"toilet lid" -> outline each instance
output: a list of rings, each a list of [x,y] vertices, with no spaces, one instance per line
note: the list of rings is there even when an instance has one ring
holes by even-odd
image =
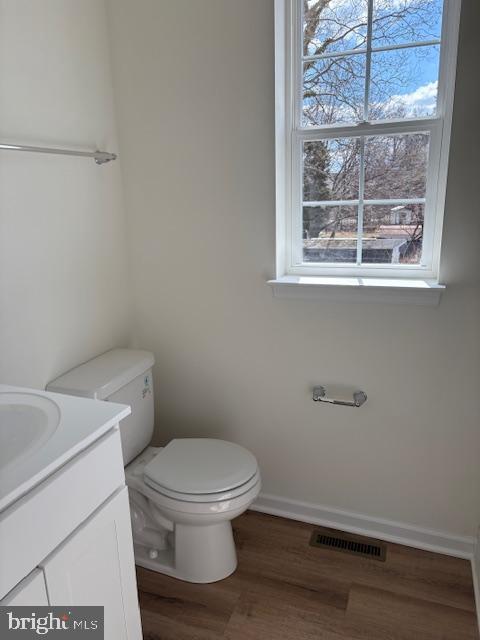
[[[144,476],[158,486],[177,493],[192,494],[209,494],[227,491],[236,488],[250,480],[257,472],[257,461],[251,453],[239,445],[233,443],[215,439],[200,438],[174,439],[154,457],[144,468]]]

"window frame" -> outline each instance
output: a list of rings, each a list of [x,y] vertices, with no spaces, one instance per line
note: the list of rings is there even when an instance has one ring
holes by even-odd
[[[449,148],[454,95],[458,35],[461,0],[444,0],[439,67],[439,84],[436,116],[428,118],[366,122],[350,125],[326,125],[304,128],[300,127],[302,79],[302,0],[275,0],[275,120],[276,144],[276,279],[286,276],[384,277],[391,279],[413,279],[438,280],[442,229],[447,177]],[[429,132],[430,139],[422,254],[422,265],[367,264],[303,263],[302,230],[302,158],[301,147],[303,142],[330,138],[409,133]],[[381,47],[385,50],[393,47]]]

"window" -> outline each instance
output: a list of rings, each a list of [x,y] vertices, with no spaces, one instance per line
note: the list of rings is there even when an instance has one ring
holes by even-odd
[[[420,279],[437,279],[447,167],[460,0],[276,0],[277,252],[277,276],[350,276]]]

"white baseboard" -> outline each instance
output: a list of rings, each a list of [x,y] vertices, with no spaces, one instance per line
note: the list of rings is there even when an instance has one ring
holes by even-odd
[[[394,521],[377,518],[324,506],[283,498],[268,494],[260,494],[258,498],[250,508],[255,511],[318,525],[360,534],[403,545],[453,556],[472,560],[473,565],[475,542],[474,537],[452,535],[447,533],[418,527]],[[480,573],[480,558],[477,558],[477,577]],[[476,604],[480,606],[479,599]]]
[[[479,630],[480,632],[480,532],[476,542],[476,543],[472,559],[472,568],[473,582],[475,594],[476,607],[478,624]]]

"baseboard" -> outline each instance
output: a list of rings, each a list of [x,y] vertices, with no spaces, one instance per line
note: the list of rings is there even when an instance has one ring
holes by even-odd
[[[476,543],[472,559],[472,568],[473,582],[475,594],[476,607],[478,624],[479,630],[480,632],[480,533]]]
[[[284,498],[268,494],[260,494],[258,498],[250,508],[255,511],[360,534],[407,546],[472,560],[474,556],[475,538],[466,536],[457,536],[442,532],[418,527],[394,521],[366,516],[361,514]],[[480,572],[480,558],[477,558],[477,576]]]

